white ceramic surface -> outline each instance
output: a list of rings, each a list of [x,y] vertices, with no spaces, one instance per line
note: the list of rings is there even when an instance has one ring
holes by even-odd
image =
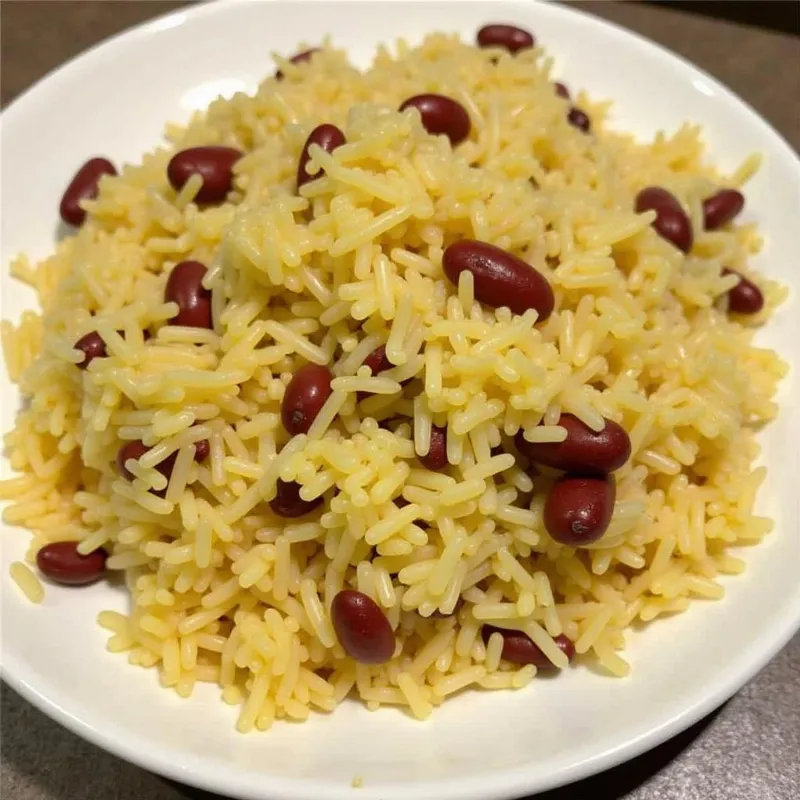
[[[269,734],[243,737],[234,732],[235,710],[219,702],[215,688],[205,687],[187,702],[159,688],[155,672],[129,668],[124,657],[107,653],[94,617],[103,607],[125,608],[125,596],[101,585],[78,591],[49,587],[43,607],[28,605],[6,576],[9,562],[22,556],[27,536],[21,530],[2,531],[2,669],[7,681],[56,720],[117,755],[172,778],[238,798],[328,800],[347,798],[487,800],[516,797],[580,778],[635,755],[683,729],[729,697],[783,645],[800,624],[800,544],[797,481],[800,447],[798,374],[794,369],[781,387],[782,416],[763,435],[765,462],[773,468],[759,499],[759,511],[777,518],[777,529],[764,544],[745,553],[749,571],[725,582],[728,597],[721,603],[697,602],[688,614],[657,623],[631,639],[632,678],[608,679],[585,668],[536,682],[520,693],[471,693],[449,702],[423,725],[392,709],[372,714],[354,703],[302,725],[278,723]],[[60,69],[14,103],[2,116],[2,312],[13,319],[33,301],[30,293],[7,278],[7,261],[20,250],[42,257],[53,247],[60,193],[77,166],[88,156],[103,153],[116,161],[133,160],[157,143],[167,119],[181,120],[222,92],[252,87],[273,69],[269,51],[293,52],[298,39],[314,42],[326,34],[364,65],[377,43],[402,35],[414,41],[433,29],[458,31],[468,39],[486,21],[510,20],[530,28],[556,59],[558,73],[571,85],[617,101],[612,122],[644,136],[691,119],[703,123],[715,160],[730,169],[752,150],[765,153],[765,167],[747,190],[746,218],[760,222],[767,242],[758,266],[798,289],[800,164],[786,143],[748,107],[710,77],[663,50],[620,29],[562,7],[529,2],[309,2],[222,2],[172,14],[107,42]],[[796,302],[791,299],[760,337],[793,360],[799,350]],[[10,428],[18,397],[1,371],[2,430]],[[350,788],[355,775],[364,778],[361,790]]]

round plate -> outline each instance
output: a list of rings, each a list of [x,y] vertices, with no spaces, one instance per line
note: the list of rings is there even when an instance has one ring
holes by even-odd
[[[675,734],[720,704],[767,662],[800,625],[799,545],[796,480],[800,450],[800,415],[790,413],[800,388],[795,370],[781,386],[782,415],[763,433],[764,462],[774,467],[759,497],[759,512],[776,518],[776,529],[763,544],[745,552],[746,574],[724,581],[728,596],[718,603],[696,602],[687,614],[657,623],[630,638],[631,678],[616,681],[582,667],[553,680],[541,679],[519,693],[468,693],[449,702],[424,724],[390,708],[373,714],[354,702],[300,725],[281,722],[267,734],[238,735],[234,730],[236,710],[221,703],[217,688],[205,685],[189,701],[159,687],[155,672],[129,667],[124,656],[108,654],[95,618],[103,607],[125,609],[125,595],[102,585],[78,591],[48,587],[44,606],[29,605],[6,576],[9,563],[23,555],[28,537],[22,530],[2,531],[3,673],[12,686],[60,723],[111,752],[162,775],[237,798],[329,800],[347,798],[487,800],[516,797],[575,780],[633,756]],[[206,4],[159,19],[107,42],[60,69],[14,103],[3,116],[2,316],[16,317],[34,298],[8,278],[6,264],[20,250],[41,258],[54,247],[59,197],[77,165],[90,155],[103,154],[118,162],[136,159],[159,142],[165,121],[185,119],[220,93],[252,88],[273,69],[269,51],[293,52],[299,39],[314,43],[327,34],[359,64],[367,63],[377,43],[403,36],[413,41],[434,30],[458,31],[469,40],[488,18],[514,21],[536,32],[568,84],[617,101],[611,123],[645,137],[690,119],[703,125],[713,159],[729,170],[754,150],[765,154],[764,168],[747,188],[746,219],[759,222],[767,242],[755,265],[788,284],[798,287],[798,209],[800,205],[800,164],[788,145],[747,106],[709,76],[639,37],[561,6],[526,2],[394,2],[284,2]],[[792,300],[760,335],[791,361],[800,346]],[[3,430],[11,426],[19,397],[1,372]],[[350,786],[356,776],[363,778],[363,789]]]

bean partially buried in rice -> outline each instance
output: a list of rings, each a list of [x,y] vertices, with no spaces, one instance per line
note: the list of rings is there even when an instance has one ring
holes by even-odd
[[[199,203],[221,203],[233,186],[233,166],[242,156],[242,152],[235,148],[214,145],[193,147],[179,152],[172,158],[167,167],[167,174],[170,183],[176,191],[180,191],[193,176],[198,176],[200,180],[199,188],[193,198]]]
[[[413,107],[419,112],[422,123],[427,132],[435,135],[442,134],[448,137],[452,146],[460,144],[469,134],[471,127],[469,116],[465,108],[456,100],[448,96],[437,94],[420,94],[407,99],[399,106],[401,112]]]
[[[298,189],[307,183],[324,174],[321,169],[312,174],[308,173],[308,166],[311,156],[309,149],[312,145],[316,145],[326,152],[331,153],[338,147],[345,143],[345,137],[341,130],[334,125],[326,123],[318,126],[309,134],[300,156],[296,182]]]
[[[463,240],[448,246],[443,255],[443,270],[453,284],[458,285],[461,273],[465,271],[471,273],[477,300],[492,308],[506,306],[518,315],[530,310],[536,310],[540,320],[545,320],[552,312],[554,305],[554,296],[551,287],[536,269],[511,253],[489,243],[472,240]]]
[[[107,175],[117,175],[117,170],[108,159],[97,157],[89,160],[81,166],[72,179],[65,191],[60,203],[59,212],[63,221],[69,225],[80,226],[85,220],[86,212],[83,206],[84,201],[95,199],[98,193],[100,180]]]
[[[619,424],[611,420],[603,419],[603,427],[598,431],[593,430],[573,415],[561,414],[557,425],[565,431],[564,440],[555,442],[532,442],[527,440],[523,431],[518,432],[515,442],[518,449],[536,463],[562,470],[582,473],[603,475],[618,469],[626,463],[631,453],[631,446],[629,436]]]
[[[374,707],[400,704],[420,719],[464,688],[516,689],[552,666],[565,670],[577,651],[602,692],[600,673],[627,675],[624,644],[628,626],[685,609],[692,599],[722,596],[718,575],[743,571],[742,547],[763,538],[772,524],[750,510],[765,469],[754,466],[755,431],[776,413],[772,398],[785,366],[773,352],[753,347],[750,328],[767,320],[786,293],[747,262],[759,239],[739,224],[751,161],[726,177],[708,167],[694,126],[642,143],[610,129],[603,106],[581,93],[579,110],[526,31],[492,23],[465,42],[441,35],[379,54],[372,68],[358,73],[335,48],[301,50],[252,97],[239,94],[169,132],[169,144],[133,166],[100,169],[70,188],[65,218],[81,228],[38,268],[23,259],[13,269],[36,289],[43,311],[2,326],[4,354],[25,401],[3,444],[18,476],[0,486],[6,521],[35,530],[44,589],[124,573],[131,613],[103,612],[99,620],[132,664],[159,668],[161,684],[186,697],[199,681],[217,684],[245,732],[331,710],[348,695]],[[16,562],[12,575],[24,593],[38,602],[44,590],[27,567]]]
[[[546,654],[522,631],[506,630],[489,625],[483,625],[481,632],[484,642],[488,643],[492,634],[497,634],[503,639],[502,652],[502,658],[511,663],[521,665],[531,664],[542,670],[552,670],[557,668]],[[569,663],[573,660],[575,654],[574,643],[563,634],[553,637],[553,642],[566,657]]]

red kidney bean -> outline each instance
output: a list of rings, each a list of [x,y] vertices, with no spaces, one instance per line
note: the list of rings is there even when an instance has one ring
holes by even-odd
[[[151,449],[138,440],[132,440],[123,445],[118,452],[116,460],[117,469],[123,477],[132,481],[135,477],[124,464],[131,459],[138,461],[141,457]],[[173,471],[178,452],[174,452],[155,466],[156,470],[169,480]],[[195,441],[195,451],[194,460],[199,463],[206,459],[210,451],[210,443],[206,440]]]
[[[422,94],[412,97],[403,102],[399,108],[401,112],[409,108],[416,108],[420,114],[423,126],[428,133],[436,135],[443,134],[449,138],[452,146],[456,146],[468,137],[471,126],[469,115],[461,104],[449,97],[437,94]]]
[[[210,442],[207,440],[200,440],[195,443],[195,451],[194,460],[197,462],[202,462],[207,458],[210,452]]]
[[[86,334],[74,344],[74,347],[84,352],[84,359],[76,365],[80,368],[85,370],[93,359],[100,357],[106,357],[107,353],[105,342],[95,330]],[[148,341],[151,337],[150,332],[144,328],[142,332],[144,341]],[[117,331],[118,334],[124,338],[124,331]]]
[[[709,230],[716,230],[731,221],[742,211],[745,200],[743,193],[733,189],[723,189],[703,201],[704,229]]]
[[[638,214],[648,210],[656,211],[656,218],[652,224],[660,236],[685,253],[690,252],[693,242],[693,232],[691,222],[678,201],[671,193],[660,187],[647,187],[637,194],[635,202],[635,209]]]
[[[447,453],[446,449],[447,439],[447,427],[442,427],[432,426],[430,440],[430,446],[427,454],[418,456],[419,461],[428,469],[434,471],[440,470],[447,466]]]
[[[291,64],[298,64],[308,62],[315,53],[319,52],[319,48],[312,48],[305,51],[302,51],[293,56],[289,60]],[[282,80],[284,76],[283,71],[279,70],[275,72],[275,78],[278,80]]]
[[[489,24],[482,27],[477,34],[477,43],[480,48],[501,47],[513,54],[523,49],[533,48],[535,44],[535,39],[528,31],[508,24]]]
[[[203,183],[195,198],[196,203],[218,203],[223,201],[232,187],[233,179],[233,166],[244,154],[235,148],[214,145],[193,147],[179,152],[171,158],[167,168],[168,181],[177,192],[182,188],[193,174],[200,174],[203,179]]]
[[[728,291],[728,307],[730,311],[740,314],[755,314],[761,311],[764,305],[764,296],[757,285],[734,270],[723,268],[723,275],[735,274],[740,278],[739,283]]]
[[[535,462],[557,469],[585,474],[605,474],[620,468],[630,458],[631,448],[630,439],[624,429],[613,420],[606,420],[604,428],[597,433],[571,414],[562,414],[557,424],[567,429],[567,436],[564,441],[556,443],[532,443],[525,440],[522,431],[518,432],[515,442],[518,450]]]
[[[396,365],[392,364],[388,359],[385,352],[385,345],[381,345],[368,355],[362,363],[370,369],[371,375],[376,375],[386,370],[394,368]],[[401,381],[401,385],[405,386],[414,380],[413,376],[412,378],[407,378]],[[364,392],[359,392],[359,400],[371,395],[370,393]]]
[[[277,483],[277,490],[275,498],[269,504],[271,509],[276,515],[286,518],[294,518],[302,516],[312,511],[323,503],[323,497],[318,497],[311,501],[303,500],[300,495],[301,484],[294,482],[287,482],[279,479]]]
[[[394,635],[390,623],[380,608],[370,597],[356,590],[342,590],[334,597],[331,607],[331,618],[338,639],[347,653],[358,662],[366,664],[381,664],[391,660],[395,647]]]
[[[569,100],[570,98],[570,94],[569,90],[565,84],[561,82],[555,82],[554,86],[556,94],[560,97]]]
[[[563,544],[577,547],[591,543],[602,537],[611,521],[616,495],[614,478],[606,477],[578,476],[567,475],[558,480],[551,489],[546,501],[544,511],[544,524],[553,539]]]
[[[167,281],[165,291],[165,301],[178,303],[179,309],[177,315],[170,320],[171,324],[192,327],[212,329],[213,325],[211,309],[211,292],[203,287],[202,281],[207,271],[205,266],[199,262],[190,260],[181,262],[173,267]]]
[[[569,123],[583,132],[588,133],[591,128],[591,121],[588,115],[580,109],[576,107],[572,107],[569,111],[567,117]]]
[[[330,385],[333,375],[327,367],[314,364],[309,364],[302,367],[295,373],[286,389],[281,406],[281,416],[284,427],[292,435],[297,435],[308,431],[317,415],[332,392]]]
[[[313,129],[305,143],[299,161],[297,175],[297,188],[323,175],[325,170],[320,170],[313,175],[308,173],[307,166],[310,159],[309,148],[312,144],[316,144],[328,153],[331,153],[346,142],[344,133],[334,125],[325,123]]]
[[[502,659],[518,665],[534,664],[540,670],[552,670],[557,668],[534,642],[522,631],[507,630],[488,625],[484,625],[481,632],[484,641],[487,645],[492,633],[500,633],[503,639]],[[553,638],[556,644],[571,662],[575,654],[574,644],[566,635],[562,634]]]
[[[61,199],[59,210],[61,218],[65,223],[75,226],[81,226],[85,219],[86,213],[79,203],[84,200],[94,199],[97,195],[99,182],[103,175],[117,175],[117,170],[111,162],[104,158],[92,158],[80,168],[70,182]]]
[[[116,461],[117,469],[121,475],[130,481],[134,480],[135,475],[129,471],[125,465],[128,460],[132,459],[138,461],[150,448],[146,447],[140,440],[126,442],[117,453]]]
[[[107,354],[105,342],[95,330],[86,334],[75,343],[74,347],[84,353],[84,359],[76,365],[81,369],[86,369],[95,358],[105,357]]]
[[[385,355],[385,345],[381,345],[366,357],[363,364],[367,366],[370,370],[371,375],[376,375],[383,371],[394,367]],[[361,391],[357,393],[357,400],[359,402],[368,397],[373,396],[368,392]]]
[[[388,360],[385,350],[385,345],[381,345],[370,353],[363,362],[370,370],[372,376],[376,375],[383,371],[393,368],[394,365]]]
[[[38,568],[46,577],[55,582],[66,585],[86,585],[99,579],[104,576],[107,553],[100,548],[85,556],[77,552],[78,541],[63,541],[47,544],[38,551],[36,559]]]
[[[443,256],[443,269],[449,280],[457,286],[461,272],[467,270],[473,274],[475,298],[480,302],[491,307],[507,306],[514,313],[521,314],[530,309],[538,311],[539,321],[547,319],[554,309],[554,295],[549,283],[531,266],[519,258],[491,244],[474,240],[461,240],[447,247]]]

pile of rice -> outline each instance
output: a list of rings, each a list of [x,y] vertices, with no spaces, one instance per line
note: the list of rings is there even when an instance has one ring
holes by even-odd
[[[525,632],[557,668],[568,661],[553,639],[563,633],[575,643],[579,663],[594,662],[616,677],[630,672],[621,654],[631,625],[686,610],[694,598],[721,599],[720,575],[742,572],[745,563],[730,551],[762,540],[773,524],[752,512],[764,468],[752,469],[758,450],[754,430],[777,413],[771,398],[785,368],[775,353],[752,346],[752,332],[785,296],[782,287],[760,278],[766,307],[748,320],[730,318],[721,299],[735,282],[722,267],[750,275],[747,260],[761,245],[751,224],[703,232],[701,200],[721,186],[739,187],[754,173],[755,159],[727,177],[705,164],[699,130],[690,124],[645,144],[603,127],[605,107],[577,97],[593,122],[590,136],[570,125],[541,50],[497,54],[436,33],[417,48],[379,49],[372,68],[361,73],[331,46],[296,66],[280,59],[285,79],[268,78],[254,95],[216,101],[184,129],[168,128],[169,144],[103,182],[84,225],[40,265],[19,257],[12,275],[36,288],[42,309],[1,327],[7,368],[26,402],[4,444],[17,477],[0,485],[5,521],[31,530],[30,563],[48,541],[80,540],[82,553],[105,547],[109,569],[123,571],[132,596],[132,613],[103,612],[98,621],[112,632],[107,648],[141,667],[158,667],[162,685],[188,697],[198,681],[219,684],[224,702],[241,706],[238,730],[268,729],[276,718],[302,720],[353,695],[372,708],[393,703],[421,718],[462,687],[520,688],[534,679],[536,667],[510,665],[480,634],[484,623]],[[542,524],[543,503],[555,472],[533,469],[512,445],[517,431],[537,427],[540,440],[560,440],[562,411],[598,430],[604,417],[620,423],[631,438],[632,457],[616,474],[617,496],[612,522],[602,539],[581,550],[555,543]],[[463,237],[486,241],[519,255],[544,275],[555,291],[556,311],[544,322],[481,306],[442,275],[442,249]],[[335,594],[350,586],[376,600],[395,630],[396,655],[382,666],[357,664],[338,643],[328,611]],[[176,150],[207,144],[228,144],[247,153],[235,166],[235,188],[224,204],[198,208],[194,180],[178,193],[167,182],[166,165]],[[293,372],[308,362],[331,365],[336,388],[308,434],[290,437],[281,425],[280,401]],[[166,326],[176,307],[163,299],[170,267],[187,258],[206,263],[214,310],[214,330]],[[633,213],[634,195],[648,185],[665,186],[690,210],[696,242],[688,257],[657,235],[650,214]],[[473,131],[455,150],[446,137],[427,134],[416,111],[397,112],[400,102],[423,91],[450,95],[468,109]],[[310,130],[324,121],[341,127],[348,143],[314,162],[327,174],[296,191],[297,161]],[[281,519],[268,508],[278,479],[300,482],[304,500],[324,495],[324,505],[299,521]],[[433,473],[420,465],[433,425],[448,425],[448,469]],[[125,440],[152,445],[132,483],[119,476],[114,459]],[[101,332],[109,353],[83,372],[73,343],[90,330]],[[358,367],[380,343],[395,367],[373,378]],[[18,562],[14,575],[32,599],[41,600],[42,587],[29,568]],[[163,498],[155,463],[177,451],[175,467]],[[209,459],[193,463],[193,442],[210,441]]]

